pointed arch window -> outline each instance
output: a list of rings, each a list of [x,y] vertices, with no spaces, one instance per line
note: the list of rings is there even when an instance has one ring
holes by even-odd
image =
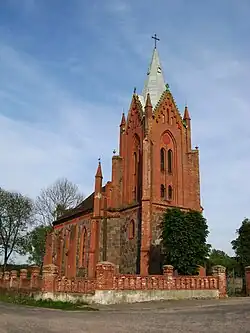
[[[79,267],[86,267],[87,255],[86,255],[87,231],[85,227],[83,227],[81,231],[80,241],[80,245],[79,262]]]
[[[173,168],[173,152],[170,148],[168,151],[168,173],[170,173],[170,174],[174,171],[172,170]]]
[[[163,148],[161,148],[160,153],[160,167],[161,171],[165,171],[165,149]]]
[[[168,199],[171,200],[173,199],[173,189],[171,185],[169,185],[168,188]]]
[[[133,170],[135,177],[137,174],[137,154],[135,151],[133,154]]]
[[[160,189],[161,194],[160,192],[161,196],[161,198],[165,198],[166,194],[166,190],[164,185],[162,183]]]

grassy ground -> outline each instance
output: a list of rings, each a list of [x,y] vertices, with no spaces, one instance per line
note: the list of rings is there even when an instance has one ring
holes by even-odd
[[[59,309],[67,311],[77,310],[88,311],[96,311],[98,310],[91,307],[86,303],[80,302],[75,303],[67,302],[66,302],[47,300],[35,300],[32,296],[24,295],[23,295],[19,293],[14,293],[2,292],[2,290],[0,290],[0,301],[10,303],[28,306],[31,306],[45,308]]]

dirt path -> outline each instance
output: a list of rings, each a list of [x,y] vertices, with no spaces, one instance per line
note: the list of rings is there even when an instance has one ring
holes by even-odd
[[[204,332],[215,333],[238,333],[250,332],[250,298],[239,298],[216,301],[214,300],[208,301],[178,301],[120,305],[101,307],[99,312],[65,312],[58,310],[52,310],[23,307],[0,303],[0,333],[27,333],[31,332],[42,333],[73,333],[77,332],[96,333],[107,333],[138,332],[146,333],[151,332],[163,333],[170,332],[189,332],[200,333]]]

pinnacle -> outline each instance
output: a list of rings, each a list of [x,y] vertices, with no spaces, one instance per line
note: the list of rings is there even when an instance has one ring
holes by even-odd
[[[99,160],[97,170],[95,177],[98,178],[102,178],[102,171],[100,159]]]
[[[145,107],[152,107],[152,105],[150,95],[151,94],[147,93],[147,97]]]
[[[184,116],[183,119],[186,120],[191,120],[189,113],[188,108],[189,107],[185,106]]]
[[[120,126],[124,126],[126,123],[125,115],[126,114],[122,113],[122,117],[121,121]]]

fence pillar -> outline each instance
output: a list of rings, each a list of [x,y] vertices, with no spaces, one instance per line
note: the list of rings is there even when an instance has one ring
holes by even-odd
[[[246,291],[246,295],[249,296],[250,296],[250,266],[246,266],[248,267],[245,267],[245,277]]]
[[[224,266],[218,265],[213,267],[212,268],[212,275],[218,279],[219,297],[222,298],[228,297],[227,296],[227,284],[226,273],[226,269]]]
[[[31,280],[30,287],[33,288],[38,288],[38,284],[40,271],[40,267],[36,266],[32,266],[31,269]]]
[[[27,269],[21,269],[20,272],[20,288],[26,287],[25,286],[25,281],[27,278],[27,271],[28,273]]]
[[[164,265],[163,268],[163,274],[166,278],[168,286],[168,289],[172,289],[173,280],[174,268],[172,265]]]
[[[10,281],[10,288],[18,289],[18,284],[17,271],[15,270],[11,270]]]
[[[58,276],[58,268],[56,265],[52,264],[48,264],[48,265],[43,266],[43,270],[42,274],[43,284],[42,290],[45,292],[54,292],[55,290],[55,283],[56,279]]]
[[[10,286],[10,272],[9,271],[5,271],[4,274],[4,287],[8,289]]]
[[[97,264],[96,269],[96,288],[99,290],[112,290],[113,288],[113,281],[116,268],[114,264],[109,262],[101,262]]]

